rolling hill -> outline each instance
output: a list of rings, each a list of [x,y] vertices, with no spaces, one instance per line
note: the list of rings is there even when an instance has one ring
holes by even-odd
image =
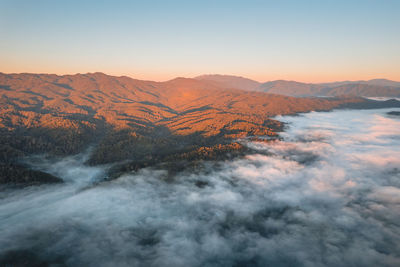
[[[164,82],[143,81],[125,77],[110,76],[102,73],[94,73],[58,76],[51,74],[0,74],[0,164],[2,169],[9,169],[8,174],[29,173],[20,161],[24,156],[42,153],[61,156],[79,153],[91,147],[93,151],[88,163],[93,164],[102,164],[123,161],[128,163],[122,168],[131,170],[168,160],[195,158],[211,158],[220,157],[222,151],[234,153],[244,148],[233,140],[240,138],[264,135],[275,136],[282,128],[282,124],[270,117],[280,114],[291,114],[316,110],[329,110],[333,108],[355,104],[370,104],[367,100],[360,98],[297,98],[261,92],[246,91],[225,87],[221,84],[197,79],[179,78]],[[0,177],[0,181],[11,181],[5,178]]]

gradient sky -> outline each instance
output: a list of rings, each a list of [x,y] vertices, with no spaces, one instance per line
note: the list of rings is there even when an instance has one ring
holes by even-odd
[[[165,80],[178,76],[191,77],[202,74],[213,73],[240,75],[262,81],[281,79],[315,82],[380,78],[400,80],[400,1],[392,0],[309,0],[299,1],[214,0],[188,1],[158,0],[127,1],[39,0],[0,0],[0,72],[24,72],[70,74],[100,71],[111,75],[127,75],[138,79]]]

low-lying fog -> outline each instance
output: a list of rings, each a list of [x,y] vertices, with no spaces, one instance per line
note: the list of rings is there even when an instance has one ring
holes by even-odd
[[[104,168],[83,166],[84,156],[71,157],[57,162],[37,161],[37,167],[65,178],[66,184],[30,187],[22,189],[3,189],[0,195],[0,251],[3,262],[25,257],[31,261],[71,266],[324,266],[400,266],[400,117],[385,115],[388,111],[400,109],[383,109],[324,112],[315,112],[293,117],[277,117],[289,125],[282,142],[247,144],[261,153],[219,164],[207,164],[203,171],[178,175],[172,179],[166,179],[166,171],[145,169],[135,174],[127,174],[114,181],[91,185],[95,180],[103,178]]]

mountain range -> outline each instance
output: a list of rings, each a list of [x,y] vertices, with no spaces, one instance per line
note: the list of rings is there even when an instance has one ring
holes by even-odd
[[[349,95],[371,97],[400,97],[400,82],[393,81],[385,79],[376,79],[365,81],[347,81],[327,83],[303,83],[294,81],[278,80],[261,83],[253,80],[237,76],[223,75],[203,75],[194,78],[201,81],[205,81],[216,84],[223,87],[235,88],[243,90],[263,92],[285,95],[298,97],[305,96],[330,96]]]
[[[38,74],[8,74],[0,73],[0,175],[0,182],[12,182],[57,181],[57,178],[29,169],[22,160],[27,156],[41,154],[53,156],[63,156],[84,152],[91,148],[92,152],[87,164],[104,164],[120,162],[113,170],[113,174],[136,169],[155,164],[170,162],[174,170],[179,169],[175,162],[184,162],[202,159],[212,159],[241,153],[246,148],[234,140],[255,136],[265,136],[276,137],[278,132],[283,129],[283,124],[272,117],[281,114],[292,114],[314,110],[329,110],[342,107],[366,108],[370,107],[399,106],[399,102],[378,102],[358,97],[304,98],[273,94],[278,90],[271,87],[262,91],[255,85],[267,88],[267,83],[261,84],[241,77],[221,76],[203,76],[195,78],[178,78],[164,82],[145,81],[130,78],[125,76],[119,77],[96,73],[70,75]],[[308,91],[313,93],[317,90],[313,88]]]

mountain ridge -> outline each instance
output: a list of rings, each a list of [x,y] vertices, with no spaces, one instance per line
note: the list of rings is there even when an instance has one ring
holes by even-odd
[[[102,164],[125,162],[115,173],[121,170],[133,170],[166,161],[220,158],[230,154],[240,153],[245,148],[234,140],[254,136],[266,136],[277,137],[277,133],[282,130],[283,124],[272,117],[276,115],[294,114],[314,110],[328,110],[357,104],[361,107],[376,106],[375,102],[356,97],[338,98],[298,98],[262,92],[246,91],[238,89],[222,87],[216,84],[189,78],[177,78],[165,82],[143,81],[124,76],[117,77],[101,73],[95,73],[68,75],[40,74],[8,74],[0,73],[0,164],[2,168],[14,168],[6,173],[30,173],[20,161],[26,156],[34,154],[43,154],[63,156],[80,153],[89,147],[93,147],[93,152],[87,163]]]
[[[221,86],[230,87],[244,90],[257,91],[293,96],[336,96],[344,94],[349,94],[357,96],[374,97],[400,97],[400,82],[393,81],[386,79],[373,79],[365,81],[344,81],[324,83],[309,83],[287,80],[276,80],[264,82],[259,82],[242,77],[239,76],[212,74],[196,76],[195,79],[206,81],[215,82]],[[246,85],[249,83],[253,84],[250,86]]]

